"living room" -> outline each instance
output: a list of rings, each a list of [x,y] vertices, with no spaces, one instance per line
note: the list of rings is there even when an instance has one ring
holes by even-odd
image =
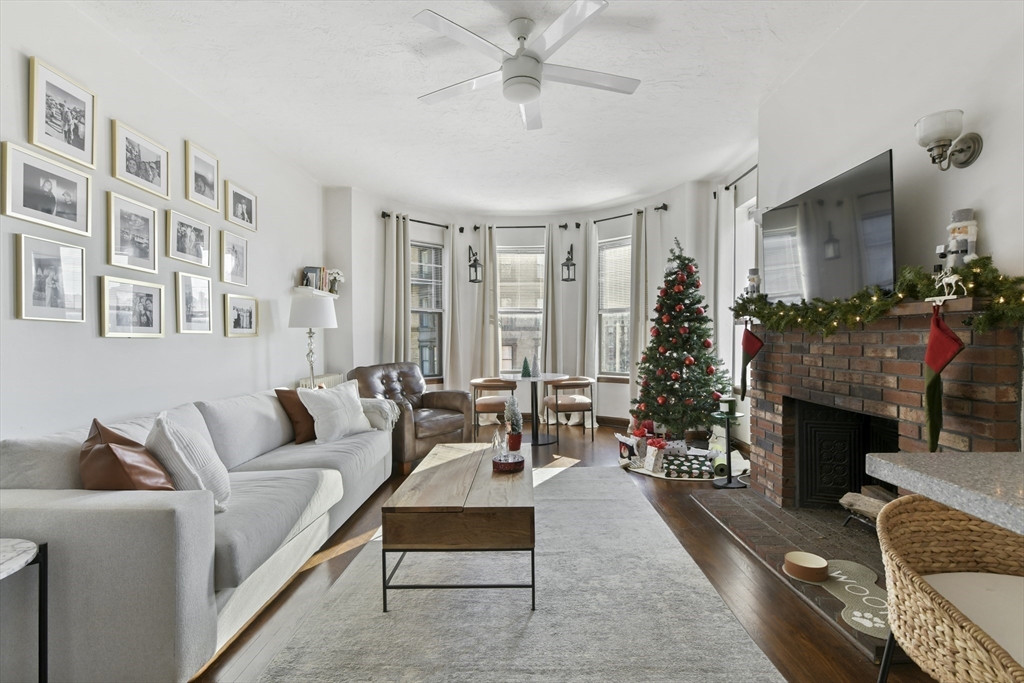
[[[980,625],[988,617],[952,608],[979,655],[950,654],[933,624],[897,621],[888,563],[881,503],[909,501],[931,489],[898,478],[896,461],[869,460],[833,490],[804,476],[825,461],[801,440],[814,424],[848,424],[867,452],[980,459],[952,479],[988,472],[1007,523],[929,495],[999,536],[1001,568],[950,570],[1017,579],[1024,574],[1021,327],[1024,316],[1024,15],[1020,2],[404,2],[396,3],[4,2],[0,6],[0,140],[4,144],[0,385],[0,537],[27,541],[25,563],[0,582],[0,680],[438,680],[869,681],[986,680],[1024,680],[1020,651]],[[386,540],[406,483],[456,481],[470,454],[520,452],[527,467],[496,482],[530,481],[529,558],[513,553],[424,553]],[[782,565],[790,550],[870,569],[890,623],[858,630],[853,608]],[[109,459],[148,450],[171,490],[112,491],[88,484],[85,441]],[[882,211],[861,201],[801,212],[881,159]],[[786,288],[812,224],[823,276]],[[392,584],[529,584],[536,610],[520,590],[390,590]],[[887,214],[885,240],[869,245],[844,226]],[[345,404],[350,425],[316,421],[326,391]],[[521,451],[504,439],[510,394],[523,421]],[[853,252],[869,278],[828,290]],[[203,438],[206,460],[190,462],[174,424]],[[163,459],[159,434],[184,455],[189,487]],[[997,588],[1012,623],[1024,599],[1016,583]],[[671,470],[681,430],[694,472]],[[941,332],[954,356],[932,366]],[[858,493],[848,526],[838,497]]]

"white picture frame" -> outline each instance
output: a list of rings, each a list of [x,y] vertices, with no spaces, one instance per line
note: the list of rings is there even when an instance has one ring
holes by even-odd
[[[111,265],[154,274],[158,272],[158,235],[157,231],[158,209],[108,190],[108,264]]]
[[[185,196],[188,200],[215,211],[219,211],[221,206],[219,160],[210,153],[190,141],[185,142],[186,168]]]
[[[211,334],[213,313],[212,308],[212,278],[183,272],[176,272],[176,290],[177,332],[184,334]]]
[[[224,311],[225,337],[257,337],[259,325],[259,302],[255,297],[233,294],[224,294]]]
[[[33,56],[30,60],[29,143],[39,147],[89,168],[96,168],[96,120],[97,98],[80,84]]]
[[[225,283],[244,287],[248,287],[248,239],[222,229],[221,234],[221,281]]]
[[[2,162],[4,181],[2,211],[4,215],[84,236],[90,236],[92,225],[91,176],[63,164],[4,141],[2,145]]]
[[[164,338],[164,285],[109,276],[102,276],[101,282],[102,317],[101,330],[102,337],[123,338]]]
[[[85,264],[85,248],[25,234],[19,234],[17,244],[18,318],[24,320],[67,322],[86,322]]]
[[[166,210],[167,240],[167,257],[208,268],[211,264],[212,238],[213,231],[210,225],[181,213],[173,210]]]
[[[256,195],[226,179],[224,184],[225,210],[225,217],[230,223],[257,232],[257,218],[258,208]]]
[[[111,172],[114,177],[135,187],[151,193],[166,200],[170,200],[169,179],[169,169],[170,152],[163,146],[117,120],[111,120],[111,141],[112,153]]]

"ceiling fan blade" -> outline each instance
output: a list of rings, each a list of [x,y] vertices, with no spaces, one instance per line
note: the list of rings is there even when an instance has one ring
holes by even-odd
[[[632,94],[640,84],[640,80],[610,74],[554,64],[543,64],[543,78],[547,80],[581,86],[599,89],[626,94]]]
[[[432,104],[446,100],[456,96],[478,90],[489,85],[501,82],[501,70],[497,70],[429,93],[418,98],[421,101],[427,104]]]
[[[609,4],[604,0],[577,0],[573,4],[527,46],[527,51],[533,54],[542,62],[547,59],[577,32],[581,29],[588,20],[605,9]]]
[[[526,104],[521,104],[520,108],[525,130],[534,130],[542,128],[540,105],[539,99]]]
[[[500,63],[512,56],[501,48],[464,28],[430,10],[423,10],[415,16],[414,20]]]

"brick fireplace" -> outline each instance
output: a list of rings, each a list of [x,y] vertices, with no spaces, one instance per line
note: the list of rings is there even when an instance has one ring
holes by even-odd
[[[923,364],[931,313],[930,303],[904,303],[876,322],[851,328],[840,327],[830,336],[800,332],[774,333],[755,325],[754,330],[766,343],[751,365],[751,487],[776,504],[787,508],[796,505],[798,488],[797,427],[798,400],[898,421],[898,444],[901,451],[926,451]],[[945,321],[967,347],[944,371],[944,428],[939,441],[941,451],[1021,451],[1021,328],[1007,328],[977,334],[963,322],[979,302],[969,298],[946,303]]]

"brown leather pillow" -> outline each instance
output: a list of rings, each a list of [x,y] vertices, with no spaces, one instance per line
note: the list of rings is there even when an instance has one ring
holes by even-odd
[[[80,474],[86,490],[152,490],[171,491],[175,490],[168,472],[143,445],[131,440],[104,426],[94,419],[87,439],[83,445],[80,454]]]
[[[299,398],[296,390],[284,389],[274,389],[279,401],[292,422],[295,434],[295,443],[299,444],[315,440],[316,436],[313,418]]]

